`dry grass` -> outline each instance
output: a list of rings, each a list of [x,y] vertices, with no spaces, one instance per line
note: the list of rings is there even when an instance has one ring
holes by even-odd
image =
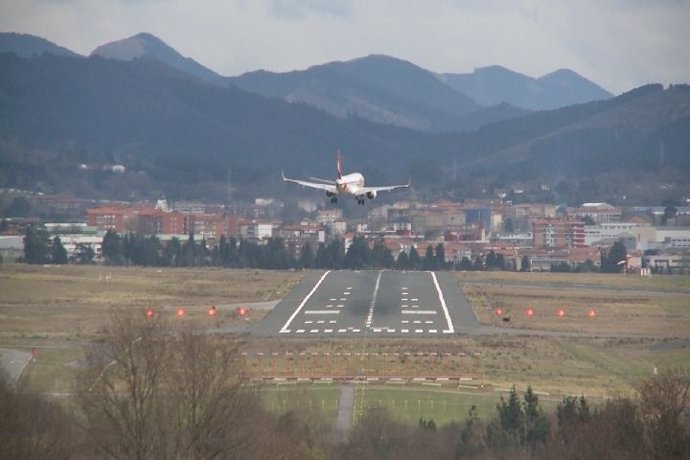
[[[186,308],[185,322],[206,320],[206,308],[211,305],[266,301],[282,298],[303,277],[300,272],[214,269],[167,269],[88,266],[35,266],[13,264],[0,266],[0,340],[22,337],[31,338],[70,339],[91,337],[109,321],[109,311],[116,309],[156,307],[160,312],[163,306],[172,316],[180,305]]]
[[[544,282],[534,284],[530,282],[518,285],[514,274],[507,274],[506,279],[511,279],[511,284],[505,284],[505,278],[479,284],[465,284],[463,288],[477,315],[482,323],[506,327],[587,333],[595,335],[635,335],[651,337],[690,337],[690,294],[672,290],[665,292],[656,288],[649,288],[636,284],[624,289],[602,284],[586,283],[580,286],[558,283],[551,285]],[[505,322],[494,313],[497,306],[502,309],[503,317],[509,316],[511,321]],[[564,317],[557,316],[558,309],[564,309]],[[527,308],[532,308],[533,316],[526,315]],[[590,310],[596,315],[590,318]]]

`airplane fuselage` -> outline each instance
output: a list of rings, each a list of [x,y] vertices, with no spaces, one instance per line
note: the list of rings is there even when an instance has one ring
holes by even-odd
[[[357,195],[360,190],[364,187],[364,176],[360,173],[351,173],[346,175],[345,175],[335,181],[336,185],[337,193],[344,195]]]

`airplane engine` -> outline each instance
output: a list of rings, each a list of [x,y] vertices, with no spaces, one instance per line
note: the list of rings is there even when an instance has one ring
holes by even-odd
[[[330,192],[331,191],[326,191],[327,198],[328,196],[329,198],[334,196],[334,193]]]
[[[374,199],[377,195],[376,191],[370,191],[366,194],[369,199]]]

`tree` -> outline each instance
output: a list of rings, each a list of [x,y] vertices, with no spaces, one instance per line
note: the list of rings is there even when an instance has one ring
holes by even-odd
[[[424,259],[423,258],[422,268],[425,270],[437,270],[437,262],[436,258],[434,254],[434,249],[432,245],[428,245],[426,249]]]
[[[95,252],[91,245],[87,244],[79,243],[76,247],[76,252],[73,257],[73,260],[80,264],[92,264],[95,256]]]
[[[21,381],[17,383],[11,382],[4,369],[0,369],[0,440],[0,458],[7,459],[20,459],[43,458],[65,459],[74,458],[73,452],[77,428],[76,423],[57,402],[46,400],[40,396],[27,390]]]
[[[54,264],[67,264],[68,260],[67,252],[61,242],[59,236],[55,236],[52,241],[51,250],[51,262]]]
[[[31,264],[45,264],[50,263],[51,253],[49,234],[44,227],[27,226],[24,241],[24,262]]]
[[[300,255],[299,265],[303,268],[313,268],[315,261],[315,255],[312,246],[309,242],[306,242],[302,248]]]
[[[370,253],[367,241],[364,237],[354,237],[352,242],[345,255],[344,262],[344,267],[347,268],[356,270],[366,268],[370,266]]]
[[[549,423],[538,402],[538,397],[529,385],[524,395],[525,434],[524,435],[524,441],[529,451],[533,450],[537,444],[544,444],[549,431]]]
[[[421,268],[421,259],[415,247],[414,246],[410,248],[410,249],[408,257],[409,263],[409,269],[413,270],[417,270]]]
[[[445,269],[447,264],[446,265],[445,249],[444,245],[442,243],[438,243],[436,246],[435,250],[436,264],[437,269]]]
[[[472,262],[467,256],[463,256],[463,257],[460,262],[459,261],[458,268],[459,270],[470,271],[474,269]]]
[[[528,256],[524,254],[521,260],[521,266],[520,271],[522,272],[526,272],[530,271],[531,267],[530,260]]]
[[[619,273],[622,269],[624,265],[620,263],[627,261],[627,251],[623,243],[619,241],[615,242],[606,255],[602,254],[602,258],[601,271],[605,273]]]
[[[114,313],[106,338],[86,351],[86,365],[77,376],[78,400],[87,422],[89,436],[96,451],[113,458],[251,458],[250,447],[258,441],[252,417],[261,412],[253,391],[240,385],[237,343],[187,329],[174,333],[169,324],[158,316],[148,319],[130,312]]]
[[[682,459],[690,458],[690,375],[687,371],[671,370],[643,383],[640,393],[640,409],[646,444],[651,457],[662,459]]]
[[[123,265],[125,261],[123,249],[123,244],[122,239],[118,233],[111,229],[105,233],[102,243],[102,253],[106,265]]]
[[[487,440],[489,445],[502,449],[518,447],[523,444],[525,422],[521,404],[514,386],[513,386],[507,400],[501,395],[500,402],[496,407],[498,412],[498,419],[491,422],[487,427]]]
[[[9,205],[5,210],[5,216],[10,217],[26,217],[30,215],[31,209],[31,203],[26,197],[22,196],[17,196],[11,201]]]
[[[391,268],[396,264],[390,251],[381,241],[377,241],[374,246],[370,252],[370,263],[372,267],[379,268]]]

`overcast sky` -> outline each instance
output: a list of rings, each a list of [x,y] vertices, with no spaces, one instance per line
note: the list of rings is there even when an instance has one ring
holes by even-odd
[[[86,56],[98,45],[142,32],[150,32],[180,52],[223,75],[236,75],[253,70],[287,71],[335,60],[346,60],[374,53],[395,56],[436,72],[471,72],[474,68],[497,64],[534,77],[562,68],[570,68],[617,94],[649,82],[690,83],[690,0],[261,0],[0,0],[0,31],[36,34]]]

